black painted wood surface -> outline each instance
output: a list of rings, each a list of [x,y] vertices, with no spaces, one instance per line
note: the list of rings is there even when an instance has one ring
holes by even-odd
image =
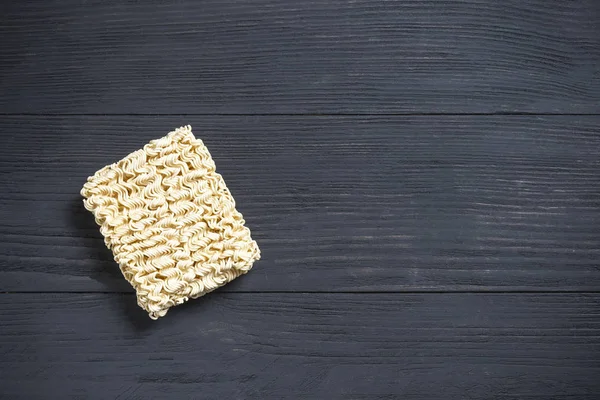
[[[600,366],[597,361],[600,295],[558,294],[302,294],[216,294],[172,310],[164,319],[154,322],[133,308],[133,295],[83,294],[9,294],[0,296],[0,349],[3,353],[2,362],[13,367],[4,371],[4,395],[11,399],[43,398],[53,391],[55,398],[123,399],[174,398],[307,398],[370,399],[374,398],[439,399],[491,398],[496,399],[597,399]]]
[[[123,2],[71,0],[2,2],[0,10],[0,399],[309,399],[599,399],[600,390],[600,3],[594,0],[554,1],[307,1],[261,0]],[[205,141],[264,254],[250,274],[205,297],[171,310],[164,319],[152,322],[140,308],[105,247],[91,215],[83,209],[78,191],[88,175],[182,124],[193,124],[195,134]]]
[[[0,131],[17,139],[6,143],[0,179],[0,196],[4,205],[0,218],[0,291],[131,291],[104,245],[92,215],[83,208],[79,192],[88,175],[128,154],[175,126],[191,122],[198,137],[204,139],[264,254],[255,271],[223,289],[229,291],[357,291],[470,290],[597,290],[600,286],[598,270],[600,207],[600,116],[474,116],[360,117],[267,116],[253,117],[42,117],[20,116],[0,119]]]
[[[3,2],[0,32],[0,73],[4,89],[0,96],[0,111],[14,113],[284,113],[531,112],[542,113],[596,113],[600,108],[600,76],[598,62],[600,55],[600,3],[596,0],[561,1],[545,0],[380,1],[360,0],[269,0],[251,1],[231,0],[147,2],[119,2],[69,0],[39,1]]]

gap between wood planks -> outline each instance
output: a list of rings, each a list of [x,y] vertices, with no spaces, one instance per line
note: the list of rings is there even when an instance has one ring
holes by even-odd
[[[211,294],[358,294],[362,295],[379,294],[395,294],[402,295],[425,294],[505,294],[560,294],[599,294],[600,290],[550,290],[546,289],[540,290],[492,290],[473,290],[469,291],[463,290],[434,290],[390,291],[237,291],[233,292],[229,291],[218,291]],[[134,291],[5,291],[0,294],[108,294],[135,295]]]
[[[600,116],[600,113],[562,113],[540,112],[472,112],[468,113],[434,112],[378,113],[271,113],[0,113],[0,117],[19,116],[50,117],[120,117],[124,116],[139,117],[168,117],[179,116],[188,117],[200,116],[233,117],[266,117],[270,116],[289,117],[370,117],[422,116]]]

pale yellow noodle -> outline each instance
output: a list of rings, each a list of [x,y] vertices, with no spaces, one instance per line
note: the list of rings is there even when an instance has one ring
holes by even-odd
[[[154,319],[165,315],[170,307],[201,296],[227,283],[250,270],[254,262],[260,258],[260,250],[245,226],[242,214],[235,209],[235,203],[220,174],[216,173],[214,162],[202,141],[193,136],[190,125],[171,132],[165,137],[155,140],[116,163],[102,168],[87,180],[81,191],[86,209],[93,212],[107,246],[111,250],[124,276],[136,290],[138,304]]]

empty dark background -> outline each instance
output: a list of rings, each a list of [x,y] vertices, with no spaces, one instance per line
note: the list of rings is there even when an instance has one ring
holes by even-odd
[[[0,399],[245,399],[600,399],[600,2],[594,0],[553,1],[441,0],[384,1],[288,0],[135,1],[112,4],[100,0],[2,2],[0,10]],[[135,297],[106,248],[91,215],[83,208],[79,192],[87,176],[179,126],[189,124],[206,143],[264,254],[249,274],[207,296],[171,310],[165,318],[153,322],[136,304]]]

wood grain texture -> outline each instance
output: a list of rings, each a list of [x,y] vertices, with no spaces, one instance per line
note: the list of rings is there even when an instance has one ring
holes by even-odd
[[[596,295],[404,294],[215,294],[172,310],[164,320],[152,321],[135,305],[134,295],[70,294],[0,294],[0,393],[7,399],[53,398],[118,399],[199,398],[440,399],[597,399],[600,395],[600,361],[598,357],[600,346],[600,295]]]
[[[280,291],[599,290],[600,284],[598,261],[600,246],[600,117],[459,116],[389,117],[112,117],[12,117],[0,118],[0,133],[6,140],[0,159],[0,291],[131,291],[105,247],[91,215],[82,206],[79,191],[87,176],[179,125],[191,123],[197,136],[205,141],[263,252],[263,257],[250,274],[227,286],[226,291]]]
[[[427,112],[464,113],[522,112],[547,113],[597,113],[600,109],[600,2],[595,0],[555,1],[485,0],[433,1],[269,0],[250,1],[234,0],[143,2],[113,2],[76,0],[5,2],[0,6],[0,112],[7,113],[415,113]]]

